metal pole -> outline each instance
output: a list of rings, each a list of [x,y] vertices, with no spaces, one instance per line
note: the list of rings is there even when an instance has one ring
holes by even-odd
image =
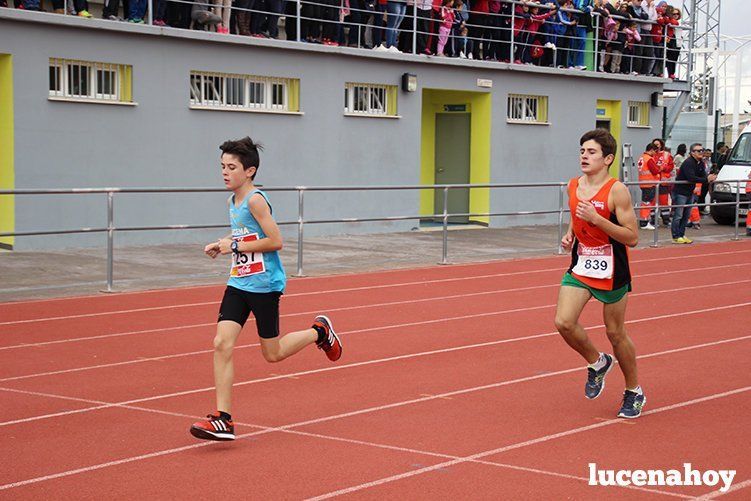
[[[668,28],[668,24],[663,27],[664,31],[663,36],[663,43],[662,70],[659,76],[662,78],[665,75],[667,67],[666,68],[667,56],[667,50]]]
[[[114,260],[113,256],[114,252],[113,246],[114,234],[114,192],[107,192],[107,273],[107,287],[106,292],[113,292],[113,270]]]
[[[593,71],[598,72],[600,67],[600,63],[599,58],[600,58],[599,45],[599,37],[600,17],[599,13],[596,13],[595,18],[595,31],[594,48],[593,67],[594,65]]]
[[[559,185],[559,204],[558,227],[558,247],[557,254],[563,254],[562,242],[563,234],[563,218],[564,206],[563,185]]]
[[[302,41],[301,40],[301,0],[296,0],[296,9],[297,13],[296,20],[296,37],[298,42]]]
[[[659,228],[660,214],[659,196],[660,186],[661,186],[660,181],[658,181],[655,196],[654,222],[653,242],[651,247],[658,247]]]
[[[515,60],[515,42],[514,38],[515,24],[515,10],[516,6],[512,4],[511,13],[510,36],[510,61],[512,64]]]
[[[153,6],[153,0],[148,0],[147,11],[147,17],[148,25],[152,25],[153,23],[153,10],[152,12]]]
[[[297,256],[297,270],[296,277],[303,277],[303,230],[304,222],[303,218],[304,212],[304,189],[299,187],[298,192],[298,227]]]
[[[417,10],[418,12],[417,3],[418,0],[413,1],[413,16],[412,51],[413,54],[417,54]]]
[[[448,247],[448,235],[447,231],[448,221],[448,187],[444,187],[443,198],[443,203],[444,207],[443,214],[443,235],[442,260],[440,264],[449,264],[447,259]]]
[[[736,182],[736,212],[735,223],[734,236],[733,240],[739,240],[739,230],[740,208],[740,182],[738,179]],[[749,217],[749,215],[746,216]]]

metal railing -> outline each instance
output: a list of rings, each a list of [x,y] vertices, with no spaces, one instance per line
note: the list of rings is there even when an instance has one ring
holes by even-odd
[[[564,232],[564,214],[571,212],[565,204],[567,183],[557,182],[536,183],[461,184],[380,186],[327,186],[263,187],[266,192],[296,192],[298,201],[297,219],[277,222],[278,226],[297,226],[297,263],[295,276],[304,276],[303,262],[304,254],[304,226],[314,224],[384,222],[412,220],[440,220],[442,227],[442,251],[440,264],[448,264],[448,230],[450,217],[497,217],[547,215],[558,214],[558,254],[564,253],[561,244]],[[394,190],[433,190],[436,196],[442,196],[443,212],[435,214],[416,214],[380,217],[305,219],[305,192],[370,191],[390,191]],[[152,193],[200,193],[227,192],[222,188],[85,188],[81,189],[37,189],[0,190],[0,195],[28,196],[39,195],[81,195],[106,194],[107,227],[88,227],[60,230],[47,230],[0,233],[0,237],[12,237],[96,233],[106,233],[106,292],[113,291],[114,246],[114,236],[116,232],[228,228],[228,224],[185,224],[142,226],[115,226],[115,194]],[[556,188],[558,196],[558,209],[505,212],[477,212],[453,213],[448,211],[449,189],[517,189],[521,188]],[[735,206],[735,228],[733,240],[738,240],[741,205],[748,205],[751,201],[742,202],[740,198],[741,190],[748,180],[724,180],[725,183],[736,184],[735,202],[714,202],[707,204],[698,202],[681,205],[660,205],[657,195],[654,206],[649,206],[655,215],[655,225],[652,247],[658,247],[658,234],[661,208],[689,208],[701,205],[718,206]],[[648,183],[661,185],[690,184],[682,181],[660,181]],[[625,182],[629,186],[639,186],[647,183]],[[638,202],[634,202],[634,209],[639,210],[643,206]]]
[[[640,33],[643,26],[661,26],[660,34],[642,33],[647,40],[637,41],[629,34],[630,43],[622,51],[622,72],[631,73],[636,60],[639,68],[643,62],[653,73],[655,66],[664,72],[668,63],[676,66],[675,74],[681,79],[688,79],[691,68],[677,58],[680,51],[692,52],[692,47],[678,43],[679,34],[691,32],[691,27],[683,24],[674,25],[642,19],[631,20],[616,14],[604,16],[592,7],[582,10],[559,8],[554,16],[541,22],[533,32],[528,22],[532,15],[523,8],[537,8],[541,15],[552,10],[554,5],[512,0],[502,0],[498,12],[483,12],[463,9],[470,17],[460,25],[469,31],[465,36],[455,31],[453,24],[447,35],[452,48],[457,40],[465,48],[467,42],[475,45],[475,54],[482,48],[482,58],[524,63],[530,52],[536,45],[549,52],[553,67],[568,67],[576,54],[593,56],[593,72],[602,68],[602,58],[611,54],[603,47],[611,41],[606,40],[606,19],[613,19],[624,24],[634,20]],[[442,10],[435,10],[429,2],[417,0],[408,6],[406,0],[388,1],[389,6],[376,3],[367,9],[368,1],[354,2],[347,9],[321,0],[291,0],[289,10],[284,3],[270,3],[266,9],[248,9],[220,0],[169,0],[173,4],[182,6],[187,21],[181,20],[177,27],[186,28],[198,26],[190,11],[199,9],[215,16],[211,24],[221,25],[234,14],[243,14],[236,23],[243,23],[243,31],[248,30],[253,15],[263,20],[253,25],[260,26],[267,18],[278,27],[278,20],[284,17],[287,40],[306,41],[303,32],[318,43],[344,44],[365,47],[365,31],[370,28],[372,45],[395,46],[400,36],[405,40],[400,44],[403,52],[418,54],[430,48],[433,54],[439,35],[439,25],[443,24]],[[165,0],[148,0],[143,22],[169,28],[164,19],[154,19],[153,10],[164,11]],[[65,0],[63,14],[76,15],[70,0]],[[547,40],[551,46],[533,43],[536,38]],[[546,27],[561,27],[557,32]],[[660,42],[654,42],[652,37],[660,37]],[[228,35],[230,26],[223,26]],[[625,25],[617,33],[624,33]],[[587,49],[587,41],[594,45]],[[587,24],[576,24],[587,19]],[[652,55],[641,55],[644,50]],[[402,22],[410,26],[402,28]],[[551,43],[557,39],[561,44]]]

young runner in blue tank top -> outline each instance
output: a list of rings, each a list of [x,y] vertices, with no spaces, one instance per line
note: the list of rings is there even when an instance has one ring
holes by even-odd
[[[324,315],[316,316],[310,329],[279,336],[279,301],[286,285],[286,277],[278,252],[282,247],[282,238],[278,227],[272,216],[272,209],[266,195],[254,186],[253,182],[260,164],[259,147],[248,137],[235,141],[227,141],[221,145],[221,170],[226,188],[234,193],[228,201],[232,234],[205,246],[204,252],[211,258],[231,253],[232,261],[230,275],[219,312],[216,335],[214,339],[214,374],[216,389],[217,412],[208,415],[207,419],[194,423],[190,430],[194,437],[210,440],[234,440],[235,436],[231,413],[231,394],[234,371],[232,356],[233,348],[241,331],[251,312],[255,318],[262,353],[267,362],[279,362],[314,343],[333,361],[340,359],[342,346],[330,319]]]

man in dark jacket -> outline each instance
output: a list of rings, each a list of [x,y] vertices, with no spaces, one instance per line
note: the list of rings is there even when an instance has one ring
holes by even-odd
[[[673,189],[672,196],[672,203],[677,206],[688,205],[694,203],[694,197],[693,193],[696,183],[703,183],[712,182],[718,177],[714,174],[707,175],[704,166],[703,160],[704,149],[700,143],[693,143],[690,148],[690,155],[681,165],[675,181],[685,181],[685,184],[676,184]],[[676,207],[671,227],[673,243],[680,244],[689,244],[693,241],[685,237],[685,229],[691,211],[691,207]]]

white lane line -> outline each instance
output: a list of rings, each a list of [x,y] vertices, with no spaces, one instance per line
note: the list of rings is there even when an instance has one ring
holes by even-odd
[[[468,462],[509,450],[516,449],[593,429],[619,423],[620,419],[613,420],[583,427],[576,428],[531,440],[452,460],[425,468],[363,484],[324,495],[330,497],[354,491],[431,471],[463,462]],[[217,444],[216,442],[203,442],[154,452],[66,471],[1,485],[0,490],[5,490],[55,479],[98,470],[114,466],[135,462]],[[686,401],[644,412],[645,416],[688,406],[703,402],[736,394],[751,390],[751,386]],[[277,428],[271,428],[235,436],[237,440],[303,425],[303,423]],[[320,496],[314,499],[326,499]]]
[[[417,476],[429,472],[489,456],[546,442],[622,422],[617,418],[611,420],[590,425],[571,429],[561,432],[485,451],[461,458],[440,463],[419,469],[406,472],[353,486],[310,498],[307,501],[319,501],[342,495],[348,494],[403,479]],[[641,419],[648,415],[652,415],[742,393],[751,390],[751,385],[742,388],[715,394],[670,405],[651,410],[645,411]]]
[[[44,372],[18,376],[0,378],[0,382],[4,382],[46,376],[76,372],[162,360],[212,353],[214,349],[209,349],[154,357],[146,357],[118,362],[53,371]],[[688,290],[692,291],[703,288],[719,287],[751,283],[751,279],[702,285],[698,285],[640,293],[632,293],[631,297],[647,296],[657,294],[670,293]],[[490,291],[432,298],[409,301],[402,301],[354,307],[347,307],[330,309],[326,312],[341,311],[347,311],[351,309],[419,302],[459,298],[497,293],[497,291]],[[490,313],[492,315],[498,315],[508,313],[514,313],[536,309],[555,307],[554,303],[540,306],[528,307],[522,309],[502,310]],[[382,326],[384,327],[370,328],[377,331],[416,325],[413,323]],[[463,320],[468,317],[450,317],[436,320],[431,320],[426,322]],[[237,345],[234,349],[241,349],[259,346],[259,343]],[[342,336],[365,331],[345,331],[339,332]],[[525,290],[551,286],[531,286],[533,287],[520,288],[515,290]],[[172,330],[169,328],[163,329],[154,329],[145,332],[154,332]],[[291,314],[287,316],[309,314],[309,312]],[[36,346],[37,345],[19,345],[15,347]],[[488,315],[480,313],[475,316]],[[509,289],[502,292],[509,292]]]
[[[415,303],[417,302],[439,300],[473,296],[514,292],[554,287],[558,287],[561,284],[557,282],[552,284],[486,291],[449,296],[441,296],[433,298],[424,298],[412,300],[351,306],[338,308],[326,308],[328,312],[353,310],[351,309],[378,307]],[[0,347],[0,351],[5,350],[82,341],[165,331],[176,329],[184,329],[209,326],[214,326],[215,322],[170,327],[99,335],[33,343],[23,343],[15,345]],[[635,275],[631,278],[641,278],[688,272],[693,270],[677,270]],[[320,313],[319,309],[305,312],[282,314],[279,318],[286,318],[303,315],[315,314]],[[743,267],[747,264],[738,264],[736,265],[724,265],[713,267],[706,267],[701,270],[706,271],[725,268]],[[745,279],[733,282],[725,282],[729,285],[745,283]],[[632,297],[641,294],[649,294],[647,293],[631,294]],[[682,288],[674,290],[684,290],[688,288]],[[703,287],[699,285],[695,287]]]
[[[340,370],[413,358],[515,342],[558,335],[557,332],[515,338],[409,354],[303,371],[295,373],[249,380],[236,383],[232,387],[237,387],[288,378]],[[78,409],[28,417],[12,421],[0,422],[0,427],[18,424],[115,407],[119,407],[191,394],[214,391],[214,387],[203,388],[142,398]],[[581,366],[561,371],[535,375],[518,379],[474,387],[467,390],[457,390],[452,392],[424,397],[349,413],[345,415],[338,415],[333,419],[421,402],[492,388],[559,375],[581,370]],[[637,359],[657,356],[751,339],[751,335],[705,343],[638,356]],[[4,391],[55,398],[55,395],[0,387],[0,391]],[[664,317],[673,317],[717,310],[717,308],[712,308],[702,311],[671,314]],[[653,321],[656,317],[627,321],[626,323]],[[320,418],[315,420],[297,424],[314,424],[331,418]],[[750,302],[722,307],[724,308],[751,306]],[[73,397],[59,397],[69,400],[88,402],[87,400]],[[604,327],[604,324],[584,328],[588,330]]]
[[[301,293],[285,294],[286,298],[318,295],[345,292],[349,292],[407,286],[472,280],[474,279],[493,278],[509,276],[527,275],[535,273],[544,273],[557,271],[562,273],[564,270],[560,267],[542,269],[470,276],[427,280],[389,284],[356,287],[315,291]],[[217,304],[216,301],[192,303],[140,308],[61,316],[19,320],[0,322],[0,326],[5,325],[17,325],[38,322],[63,320],[94,317],[169,309],[188,308]],[[708,268],[702,266],[701,270],[746,266],[745,263],[733,265],[725,265]],[[664,258],[639,261],[635,260],[631,264],[640,262],[661,261],[674,258]],[[690,268],[661,273],[678,273],[691,271]],[[679,259],[685,259],[693,257],[700,257],[704,258],[712,254],[681,257]],[[748,253],[749,251],[736,251],[732,253]]]

